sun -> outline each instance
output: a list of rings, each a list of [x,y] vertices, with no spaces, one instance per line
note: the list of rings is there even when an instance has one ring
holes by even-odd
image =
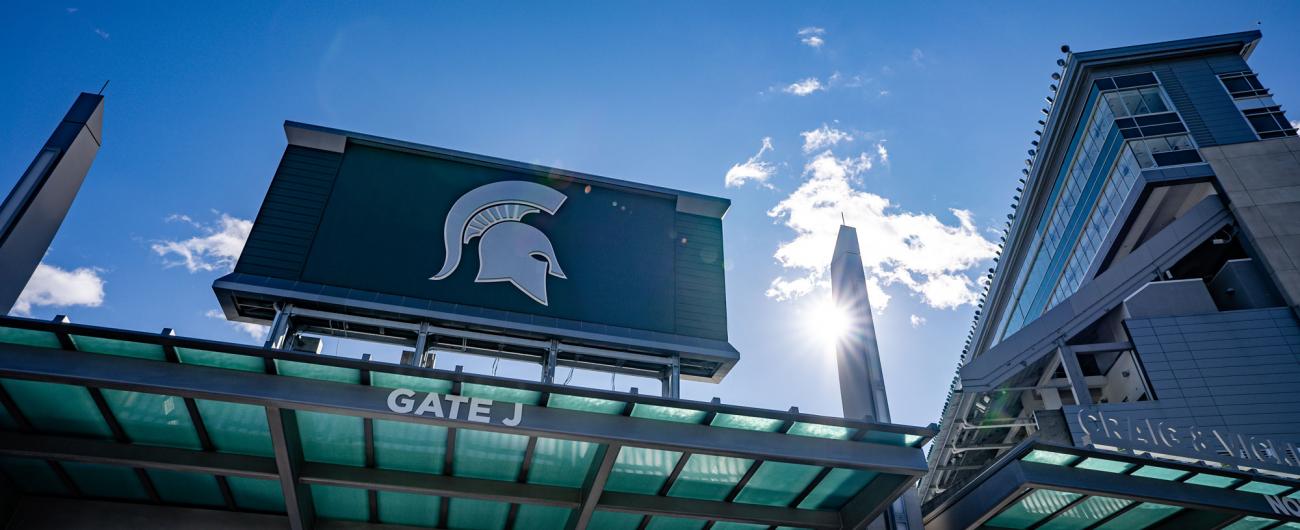
[[[826,297],[813,302],[804,313],[803,329],[811,335],[829,344],[835,344],[849,333],[853,324],[848,311],[834,303],[830,297]]]

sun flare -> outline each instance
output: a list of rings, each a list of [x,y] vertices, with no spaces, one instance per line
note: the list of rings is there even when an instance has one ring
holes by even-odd
[[[849,332],[852,322],[848,312],[836,304],[829,297],[813,303],[804,314],[804,328],[808,333],[825,341],[830,344],[834,344]]]

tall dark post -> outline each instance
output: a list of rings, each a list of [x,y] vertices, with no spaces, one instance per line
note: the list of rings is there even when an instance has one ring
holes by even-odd
[[[7,314],[12,308],[43,256],[64,219],[102,143],[103,95],[81,93],[0,207],[0,269],[0,315]]]
[[[837,309],[845,314],[848,325],[842,336],[836,340],[836,349],[844,417],[886,423],[890,422],[890,413],[873,318],[857,234],[853,227],[842,225],[839,230],[831,264],[832,299]],[[887,527],[893,529],[921,530],[922,526],[919,498],[915,489],[909,489],[891,508],[887,514],[872,524],[871,528]]]

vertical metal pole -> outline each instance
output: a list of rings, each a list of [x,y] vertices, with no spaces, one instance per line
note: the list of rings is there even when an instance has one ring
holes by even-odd
[[[298,481],[299,473],[304,460],[298,426],[294,411],[267,406],[266,413],[279,477],[291,530],[306,530],[312,528],[315,518],[311,489]]]
[[[425,366],[425,357],[427,349],[427,343],[428,335],[426,332],[427,323],[422,322],[421,327],[417,334],[415,345],[414,355],[412,355],[411,364],[418,366]]]
[[[680,398],[680,356],[675,354],[670,363],[663,371],[661,376],[662,396],[676,399]]]
[[[556,369],[558,358],[558,340],[552,339],[547,350],[546,356],[542,364],[542,371],[541,382],[549,384],[554,383]]]
[[[264,345],[265,348],[276,349],[283,349],[288,346],[287,341],[288,336],[291,330],[291,325],[290,318],[292,310],[292,304],[287,304],[280,307],[277,303],[276,312],[268,337]]]
[[[1078,361],[1078,358],[1071,348],[1062,341],[1059,341],[1057,351],[1061,362],[1070,384],[1072,392],[1075,396],[1076,404],[1082,406],[1092,405],[1093,404],[1090,392]]]

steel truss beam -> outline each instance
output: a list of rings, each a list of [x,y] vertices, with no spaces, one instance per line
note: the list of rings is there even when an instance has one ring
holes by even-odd
[[[272,407],[527,435],[735,457],[867,470],[916,478],[927,470],[920,449],[862,442],[792,436],[586,413],[524,404],[521,424],[514,427],[468,421],[468,407],[462,407],[458,418],[439,418],[396,413],[387,408],[388,389],[322,381],[91,354],[3,344],[0,348],[5,360],[0,372],[4,377],[83,385],[224,401]]]
[[[603,485],[616,458],[618,448],[609,448],[597,461],[588,486],[581,489],[320,463],[302,463],[296,472],[294,494],[314,484],[439,496],[554,506],[575,509],[575,513],[586,513],[587,521],[595,510],[654,515],[668,515],[699,519],[813,528],[840,528],[840,517],[837,512],[745,505],[650,495],[629,494],[603,491]],[[0,454],[24,457],[105,464],[284,481],[278,457],[273,458],[117,443],[92,439],[12,433],[0,439]],[[292,504],[287,502],[293,521]]]

